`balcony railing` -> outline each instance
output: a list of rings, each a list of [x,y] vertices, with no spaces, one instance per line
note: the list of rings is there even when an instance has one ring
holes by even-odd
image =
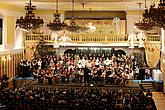
[[[146,38],[147,42],[160,42],[161,41],[160,36],[161,35],[147,35],[147,40]]]
[[[128,43],[128,35],[126,34],[68,34],[67,36],[71,38],[71,41],[67,41],[70,43],[81,43],[79,44],[84,43]],[[25,37],[25,41],[32,42],[38,42],[38,41],[41,35],[42,36],[43,36],[46,41],[46,42],[50,43],[53,42],[51,43],[55,42],[53,41],[50,34],[27,34]],[[145,42],[155,43],[159,43],[161,42],[160,37],[160,35],[148,35],[145,40],[147,41]],[[135,43],[137,42],[136,38],[134,39]]]
[[[68,36],[73,40],[69,42],[78,43],[91,43],[89,42],[96,43],[104,43],[119,42],[127,42],[128,38],[127,34],[72,34]]]

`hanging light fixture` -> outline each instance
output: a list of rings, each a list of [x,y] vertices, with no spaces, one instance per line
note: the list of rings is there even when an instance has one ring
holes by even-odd
[[[70,32],[76,32],[77,33],[86,31],[86,30],[90,28],[84,26],[80,26],[77,24],[76,23],[74,15],[74,0],[72,0],[72,17],[70,23],[67,27],[67,30]]]
[[[60,19],[60,13],[58,13],[58,0],[56,0],[56,13],[54,13],[54,17],[55,17],[53,21],[53,22],[48,23],[47,26],[48,26],[50,30],[55,31],[60,31],[65,29],[67,25],[63,20],[63,23]]]
[[[160,0],[160,4],[159,2],[157,9],[155,6],[155,4],[151,5],[149,9],[150,10],[146,9],[144,14],[143,15],[145,18],[148,17],[154,21],[155,25],[161,28],[165,29],[165,0]]]
[[[33,11],[36,10],[36,6],[32,6],[31,0],[30,0],[30,4],[29,2],[27,6],[25,6],[25,10],[27,10],[27,12],[24,18],[22,15],[19,20],[18,18],[16,21],[16,27],[17,27],[30,31],[34,29],[40,28],[44,23],[43,19],[40,19],[39,15],[36,19],[34,12],[33,14]]]
[[[148,30],[152,30],[155,25],[155,24],[151,18],[149,17],[147,13],[145,13],[143,15],[143,18],[136,22],[135,25],[138,29],[148,31]],[[147,7],[146,4],[146,0],[145,1],[145,12],[146,12]],[[139,7],[141,7],[141,4],[139,4]],[[139,9],[139,11],[140,11],[140,10]]]
[[[51,21],[50,23],[46,25],[48,26],[50,30],[55,31],[60,31],[65,29],[67,25],[64,21],[62,22],[60,18],[60,13],[58,13],[58,0],[56,0],[56,13],[54,13],[54,17],[55,17],[52,23]]]
[[[160,0],[160,4],[159,2],[157,9],[156,6],[157,5],[153,4],[151,5],[149,9],[145,9],[145,13],[143,13],[143,17],[146,18],[150,18],[155,24],[155,26],[157,26],[161,28],[165,29],[165,0]]]
[[[83,20],[79,23],[81,23],[80,32],[83,33],[89,32],[91,23],[90,24],[85,20]],[[86,4],[84,0],[81,4],[82,4],[82,8],[84,12],[85,7],[85,3]]]
[[[137,3],[139,6],[139,19],[137,20],[136,21],[134,25],[138,28],[140,25],[141,27],[141,22],[142,20],[140,16],[140,12],[142,3]]]

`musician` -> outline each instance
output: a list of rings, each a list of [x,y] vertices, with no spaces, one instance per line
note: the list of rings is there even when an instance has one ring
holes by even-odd
[[[100,80],[103,81],[104,81],[106,74],[106,68],[103,68],[102,71],[102,75],[101,73]]]
[[[80,80],[79,78],[80,82],[81,84],[83,79],[84,74],[84,70],[83,72],[82,68],[78,68],[78,72],[79,76]]]
[[[34,60],[32,64],[33,69],[38,70],[38,65],[37,60]]]
[[[111,75],[109,75],[110,84],[115,84],[115,80],[116,76],[114,69],[112,69]]]
[[[111,75],[111,71],[109,65],[106,70],[106,77],[105,75],[106,79],[106,83],[109,83],[110,82],[109,75]]]
[[[76,68],[74,68],[73,75],[73,80],[71,81],[76,81],[79,77],[78,73],[78,69]]]
[[[89,78],[89,83],[92,83],[92,79],[93,75],[92,69],[93,68],[89,67],[89,74],[88,72]]]
[[[91,72],[93,76],[92,82],[93,81],[94,81],[96,85],[98,80],[97,68],[94,67]]]
[[[48,85],[52,85],[52,82],[53,74],[49,73],[51,74],[47,74],[46,76],[48,80]]]
[[[100,80],[100,76],[102,75],[102,69],[104,68],[100,67],[99,67],[97,71],[97,72],[98,77],[97,75],[98,78],[96,79]]]
[[[41,71],[42,70],[39,70],[38,75],[38,82],[39,84],[43,84],[43,75]]]
[[[84,72],[84,82],[86,85],[86,82],[89,86],[89,75],[90,71],[88,67],[86,66],[88,65],[85,65]]]
[[[28,75],[28,71],[29,67],[28,62],[24,60],[23,63],[23,72],[22,77],[27,77]]]
[[[41,57],[38,62],[36,63],[38,63],[38,67],[41,68],[42,64]]]
[[[95,64],[96,67],[99,67],[100,63],[99,61],[99,57],[97,57]]]
[[[38,75],[38,74],[37,70],[33,70],[33,75],[34,79],[37,79]]]

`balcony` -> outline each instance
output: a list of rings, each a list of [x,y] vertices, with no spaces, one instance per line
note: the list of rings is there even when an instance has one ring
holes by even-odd
[[[106,44],[104,45],[109,44],[115,44],[113,43],[118,44],[116,43],[121,44],[119,43],[129,44],[129,40],[127,39],[129,39],[127,34],[70,34],[66,35],[68,36],[72,39],[66,43],[68,43],[73,44],[71,43],[78,44],[93,43],[97,43]],[[25,37],[25,43],[35,43],[39,41],[40,36],[43,36],[46,41],[48,45],[54,44],[54,42],[51,38],[51,35],[49,34],[27,34]],[[149,35],[145,38],[145,42],[150,43],[161,43],[160,36],[161,35]],[[134,38],[134,43],[137,44],[138,44],[138,42],[137,38]]]

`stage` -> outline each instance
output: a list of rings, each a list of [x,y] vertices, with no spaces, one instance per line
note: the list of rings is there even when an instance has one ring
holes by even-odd
[[[97,84],[93,83],[88,84],[82,83],[81,84],[78,80],[76,81],[72,81],[72,79],[69,80],[69,82],[65,81],[66,82],[62,82],[62,80],[53,80],[51,85],[50,83],[49,85],[48,80],[49,79],[44,79],[42,83],[40,83],[39,84],[38,79],[34,79],[33,77],[23,77],[25,78],[19,77],[15,77],[13,80],[13,86],[16,88],[24,86],[28,86],[33,87],[38,86],[47,87],[51,86],[49,87],[114,87],[112,88],[116,87],[120,87],[139,88],[145,89],[143,88],[143,84],[150,86],[152,86],[152,89],[154,89],[154,91],[162,91],[163,89],[163,81],[154,80],[151,78],[143,80],[128,80],[128,82],[124,85],[118,85],[112,84],[108,84],[102,81],[98,81]],[[150,85],[149,84],[150,82]]]
[[[122,85],[108,84],[103,81],[98,81],[96,85],[96,83],[84,84],[86,83],[80,83],[80,81],[76,80],[78,81],[72,81],[72,79],[69,80],[69,82],[65,81],[66,82],[62,82],[62,80],[53,80],[51,85],[50,83],[49,85],[48,80],[49,79],[44,79],[42,83],[40,83],[39,84],[38,79],[34,79],[33,77],[26,77],[24,78],[20,77],[16,77],[13,79],[13,83],[14,87],[19,88],[17,87],[28,86],[57,86],[61,87],[59,86],[64,87],[62,86],[69,87],[85,87],[83,86],[88,87],[112,87],[112,86],[114,87],[118,87],[122,86],[122,87],[124,86],[135,87],[139,88],[139,84],[137,83],[133,83],[129,81],[128,82],[126,85]]]
[[[13,80],[13,87],[16,88],[20,87],[24,85],[27,85],[34,81],[34,78],[32,77],[23,77],[25,78],[21,77],[15,77]]]

